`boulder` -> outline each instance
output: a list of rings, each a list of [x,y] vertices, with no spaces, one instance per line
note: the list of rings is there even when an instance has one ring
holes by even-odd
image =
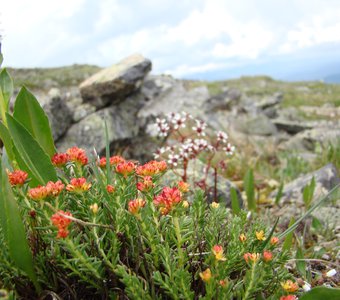
[[[241,117],[237,122],[239,123],[236,127],[240,132],[246,133],[250,135],[259,135],[266,136],[273,135],[277,133],[277,129],[275,125],[273,124],[269,118],[262,114],[258,114],[258,115],[250,117],[245,117],[244,121]]]
[[[144,78],[151,69],[151,61],[137,54],[128,57],[116,64],[108,68],[102,70],[92,76],[80,84],[80,92],[84,101],[90,103],[96,107],[99,108],[103,107],[109,104],[118,103],[125,99],[129,95],[141,87]]]
[[[77,123],[72,125],[63,138],[57,143],[57,148],[61,151],[65,151],[68,147],[77,146],[91,152],[95,148],[98,153],[102,153],[106,147],[104,121],[106,121],[109,134],[109,140],[110,144],[132,138],[136,137],[139,131],[139,125],[136,121],[136,114],[146,99],[140,94],[136,94],[129,97],[123,102],[118,105],[105,108],[97,111],[89,115]]]
[[[211,112],[221,110],[227,110],[231,108],[231,106],[239,100],[241,96],[241,92],[239,90],[235,89],[229,89],[217,95],[210,98],[205,101],[203,107],[206,112]]]
[[[48,117],[50,124],[54,140],[58,140],[68,129],[72,122],[72,114],[62,97],[60,90],[56,88],[52,88],[49,92],[48,95],[42,98],[39,98],[39,101]]]
[[[272,121],[278,129],[286,132],[293,135],[305,130],[314,128],[313,127],[312,124],[311,124],[307,122],[293,121],[284,119],[274,119]]]
[[[276,106],[281,103],[283,98],[283,94],[279,92],[280,93],[275,93],[274,95],[265,97],[255,103],[256,107],[262,110],[264,110],[271,107]]]
[[[304,175],[285,185],[282,194],[281,203],[290,202],[298,202],[302,203],[302,192],[305,186],[309,184],[314,176],[316,186],[314,196],[319,197],[326,194],[333,188],[340,183],[340,179],[335,166],[331,163],[318,170]],[[271,194],[271,198],[275,198],[277,191],[275,191]]]

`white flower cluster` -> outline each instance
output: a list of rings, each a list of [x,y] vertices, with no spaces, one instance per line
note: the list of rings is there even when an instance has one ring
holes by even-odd
[[[158,131],[159,136],[167,136],[170,130],[170,127],[166,119],[161,119],[157,118],[156,121],[156,123]]]
[[[192,130],[194,130],[198,136],[204,136],[206,135],[205,130],[205,129],[207,125],[204,121],[198,120],[196,118],[195,123],[196,121],[196,126],[192,127]]]

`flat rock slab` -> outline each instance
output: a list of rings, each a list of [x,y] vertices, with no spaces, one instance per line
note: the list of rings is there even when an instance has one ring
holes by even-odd
[[[110,104],[118,103],[122,101],[130,94],[141,87],[144,78],[151,69],[151,61],[138,54],[127,57],[116,64],[108,68],[102,70],[92,76],[80,84],[80,92],[84,102],[88,102],[98,108],[100,108]]]

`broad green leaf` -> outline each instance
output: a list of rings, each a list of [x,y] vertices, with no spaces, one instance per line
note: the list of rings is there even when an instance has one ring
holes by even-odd
[[[6,241],[8,248],[9,254],[15,265],[27,274],[34,284],[38,292],[41,290],[35,274],[33,263],[33,258],[27,240],[24,226],[20,212],[6,173],[6,168],[9,164],[5,152],[2,157],[1,167],[1,191],[0,196],[1,208],[3,211],[0,216],[4,219],[0,222],[4,227]]]
[[[294,231],[292,231],[287,234],[283,244],[282,249],[284,251],[289,251],[291,249],[293,240],[293,235]],[[290,228],[294,223],[294,218],[292,217],[289,224],[288,228]]]
[[[253,171],[250,169],[249,168],[246,174],[245,173],[244,182],[244,189],[246,193],[247,197],[248,209],[254,211],[256,210],[255,191],[254,182],[254,178]]]
[[[3,69],[0,74],[0,89],[2,93],[3,99],[5,103],[5,111],[8,112],[8,110],[10,99],[13,93],[13,81],[6,69]]]
[[[308,292],[299,297],[300,300],[321,300],[332,299],[337,300],[335,299],[340,299],[340,289],[332,288],[328,288],[319,286],[314,288]]]
[[[13,145],[11,137],[7,127],[1,122],[0,123],[0,139],[1,139],[3,143],[9,158],[12,163],[15,159],[15,157],[13,151]]]
[[[21,158],[28,168],[28,172],[31,178],[40,184],[45,185],[49,181],[57,181],[57,176],[56,171],[51,162],[50,158],[43,150],[38,143],[32,136],[18,121],[8,114],[6,114],[8,124],[8,128],[13,140],[14,145]]]
[[[231,205],[232,211],[234,214],[238,214],[240,212],[240,208],[239,201],[236,189],[232,187],[231,187],[230,191]]]
[[[47,116],[37,100],[32,93],[30,93],[24,86],[20,91],[16,99],[14,107],[14,111],[13,115],[15,119],[21,123],[30,133],[37,141],[43,150],[51,157],[56,153],[53,139],[52,134]]]

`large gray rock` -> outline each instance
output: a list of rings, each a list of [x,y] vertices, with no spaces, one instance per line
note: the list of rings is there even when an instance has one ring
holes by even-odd
[[[185,111],[190,113],[195,116],[202,114],[202,104],[210,97],[209,92],[206,86],[202,86],[190,89],[187,89],[182,81],[176,80],[169,76],[151,76],[146,81],[146,86],[143,87],[142,91],[149,100],[146,105],[142,108],[138,114],[138,118],[147,119],[165,114],[171,112],[178,112]]]
[[[137,54],[128,57],[116,64],[100,71],[81,83],[80,88],[81,95],[85,102],[89,102],[98,108],[103,107],[109,104],[118,103],[125,99],[130,94],[138,89],[142,84],[144,78],[151,69],[151,61]]]
[[[206,112],[211,112],[221,110],[226,110],[230,109],[233,104],[237,103],[241,96],[241,92],[239,90],[235,89],[229,89],[217,95],[210,98],[204,103],[203,107]]]
[[[317,144],[324,146],[326,146],[331,143],[336,144],[340,137],[340,127],[318,127],[320,128],[315,128],[308,130],[303,131],[297,134],[287,141],[280,145],[280,149],[286,150],[307,151],[314,151]]]
[[[104,121],[108,122],[107,123],[110,144],[113,143],[136,137],[139,131],[139,125],[135,118],[138,111],[146,99],[140,94],[136,94],[129,97],[122,103],[118,105],[105,108],[89,115],[76,124],[72,125],[63,138],[57,144],[57,148],[61,151],[65,151],[68,147],[77,146],[91,152],[95,148],[98,153],[102,153],[106,147],[105,136]]]
[[[274,95],[265,97],[260,100],[255,104],[257,108],[262,109],[262,110],[267,109],[271,107],[276,106],[281,103],[283,98],[283,94],[279,92],[280,93],[275,93]]]
[[[282,130],[290,134],[296,134],[302,131],[313,128],[312,124],[311,124],[307,122],[294,121],[283,119],[274,119],[272,121],[279,130]]]
[[[258,114],[258,115],[251,117],[246,118],[243,120],[244,119],[239,119],[237,128],[242,132],[246,133],[250,135],[258,135],[267,136],[272,135],[277,133],[277,129],[276,127],[271,121],[268,117],[262,114]]]
[[[340,183],[340,179],[335,166],[331,163],[318,170],[307,174],[302,176],[291,182],[285,185],[282,194],[281,202],[302,202],[302,192],[305,186],[309,184],[314,176],[316,185],[315,192],[315,197],[327,194],[331,189]],[[273,199],[276,195],[276,190],[270,195]]]
[[[72,120],[72,114],[62,97],[60,90],[56,88],[52,88],[49,92],[48,95],[42,98],[39,98],[39,101],[48,117],[50,124],[54,140],[58,140],[67,130],[71,124]]]

